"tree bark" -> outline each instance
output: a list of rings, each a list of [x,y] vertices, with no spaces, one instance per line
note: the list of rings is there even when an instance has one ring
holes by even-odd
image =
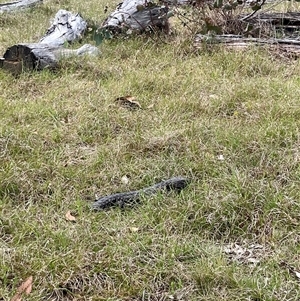
[[[45,68],[49,68],[52,69],[57,67],[59,60],[63,57],[69,57],[75,55],[81,55],[85,54],[94,55],[98,55],[99,51],[97,47],[87,44],[84,45],[78,49],[72,50],[61,47],[66,43],[70,43],[81,38],[85,31],[87,26],[87,22],[83,20],[79,14],[73,14],[64,10],[59,10],[55,17],[51,26],[47,31],[44,37],[37,43],[21,43],[13,46],[7,49],[3,57],[0,61],[0,67],[10,71],[15,74],[18,74],[24,70],[41,70]]]
[[[6,12],[10,12],[18,10],[23,9],[30,7],[35,6],[35,5],[43,2],[43,0],[23,0],[19,1],[0,4],[0,14]]]

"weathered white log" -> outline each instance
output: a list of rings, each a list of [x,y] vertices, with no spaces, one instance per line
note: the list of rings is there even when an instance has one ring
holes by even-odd
[[[281,50],[287,52],[296,56],[300,56],[300,40],[290,39],[279,39],[271,38],[267,39],[259,38],[246,38],[242,36],[236,35],[222,35],[210,36],[206,35],[198,34],[195,39],[194,45],[196,48],[200,48],[204,45],[224,44],[225,46],[229,48],[242,49],[250,46],[251,45],[259,45],[257,46],[265,45],[271,48]]]
[[[43,2],[43,0],[20,0],[22,1],[17,1],[13,2],[0,4],[0,14],[6,12],[10,12],[27,8],[31,7],[35,5]]]
[[[255,24],[260,24],[265,23],[273,25],[283,25],[281,26],[288,25],[295,25],[300,26],[300,13],[298,12],[288,12],[284,13],[261,13],[257,16],[254,17],[247,21],[250,23]],[[244,15],[240,15],[239,18],[242,19],[246,16]]]
[[[71,12],[64,10],[59,10],[55,16],[50,27],[47,31],[44,37],[41,38],[40,43],[46,44],[54,46],[61,46],[68,42],[68,43],[82,38],[87,28],[87,22],[78,14],[72,14]]]
[[[258,38],[246,38],[242,36],[238,35],[221,35],[211,36],[199,34],[196,37],[195,42],[197,43],[206,42],[207,44],[226,43],[236,43],[245,42],[249,43],[250,42],[262,44],[281,44],[296,45],[300,46],[300,40],[290,39],[278,39],[272,38],[268,39]]]
[[[59,60],[63,57],[77,56],[86,54],[91,55],[99,55],[99,51],[97,47],[87,44],[84,45],[78,49],[67,49],[62,47],[66,43],[70,43],[81,38],[87,26],[86,21],[82,19],[79,14],[73,14],[64,10],[59,10],[54,19],[51,26],[39,43],[23,43],[17,44],[7,49],[3,57],[0,61],[0,67],[17,74],[25,70],[41,70],[45,68],[49,68],[52,69],[57,67]]]
[[[138,32],[143,31],[150,27],[154,27],[165,30],[168,30],[169,26],[168,22],[169,14],[169,10],[167,6],[160,6],[156,5],[149,1],[145,0],[125,0],[124,2],[119,4],[114,12],[112,12],[106,20],[102,23],[102,28],[106,28],[115,32],[122,32],[133,31]]]

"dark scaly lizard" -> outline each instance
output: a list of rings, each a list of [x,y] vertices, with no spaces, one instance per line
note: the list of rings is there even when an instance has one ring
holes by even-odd
[[[169,191],[173,190],[178,192],[185,188],[190,182],[187,178],[181,177],[175,177],[158,183],[152,186],[139,190],[131,191],[122,193],[118,193],[98,198],[92,205],[92,210],[102,210],[111,207],[117,206],[124,207],[125,204],[133,204],[138,202],[142,196],[146,196],[154,194],[160,191]]]

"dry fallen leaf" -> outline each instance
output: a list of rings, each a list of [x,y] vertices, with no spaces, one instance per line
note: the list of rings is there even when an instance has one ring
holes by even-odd
[[[66,220],[71,221],[76,221],[76,218],[71,214],[70,210],[68,211],[67,212],[65,216]]]
[[[13,297],[11,300],[12,301],[21,301],[22,299],[21,295],[22,294],[18,293],[14,296]]]
[[[148,107],[147,105],[147,109],[151,109],[154,108],[154,103],[150,104]]]
[[[221,154],[219,155],[218,155],[217,159],[220,161],[224,161],[225,160],[223,155]]]
[[[26,295],[30,294],[32,290],[32,287],[33,277],[31,276],[25,280],[18,288],[17,290],[17,294],[10,300],[13,301],[21,301],[22,299],[22,294],[25,293]]]
[[[142,108],[138,101],[136,101],[135,97],[128,95],[129,96],[117,97],[115,101],[117,102],[123,107],[131,109],[142,109]]]
[[[129,178],[125,175],[121,178],[121,182],[126,185],[129,183]]]
[[[25,292],[27,294],[29,294],[31,292],[32,288],[33,277],[31,276],[25,280],[20,286],[17,291],[20,293]]]
[[[132,227],[130,228],[129,228],[131,232],[138,232],[139,230],[140,229],[136,227]]]

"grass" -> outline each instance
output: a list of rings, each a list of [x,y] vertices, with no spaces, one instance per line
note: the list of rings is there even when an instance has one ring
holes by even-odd
[[[0,69],[0,163],[0,300],[10,300],[21,282],[31,275],[34,279],[32,292],[26,300],[253,300],[299,300],[299,279],[280,264],[284,261],[299,270],[299,197],[300,156],[299,127],[299,62],[280,59],[264,50],[252,49],[246,52],[230,52],[222,49],[210,52],[192,52],[189,39],[179,35],[164,43],[143,37],[106,41],[101,46],[102,56],[96,59],[86,58],[63,61],[61,70],[54,72],[25,73],[16,78]],[[104,19],[104,3],[92,3],[88,6],[71,1],[49,1],[39,8],[13,15],[1,15],[0,49],[2,53],[14,43],[36,41],[45,31],[51,18],[60,7],[80,12],[84,17],[98,22]],[[192,184],[180,194],[160,194],[144,199],[141,205],[132,209],[115,209],[97,213],[89,211],[90,202],[98,195],[141,188],[176,175],[191,177]],[[251,245],[262,245],[263,253],[252,256],[260,261],[256,266],[230,258],[223,248],[234,243],[249,251]],[[134,95],[144,109],[131,111],[117,105],[113,100],[124,95]],[[76,216],[76,223],[64,220],[68,209]],[[120,179],[126,174],[130,182],[125,186]]]

